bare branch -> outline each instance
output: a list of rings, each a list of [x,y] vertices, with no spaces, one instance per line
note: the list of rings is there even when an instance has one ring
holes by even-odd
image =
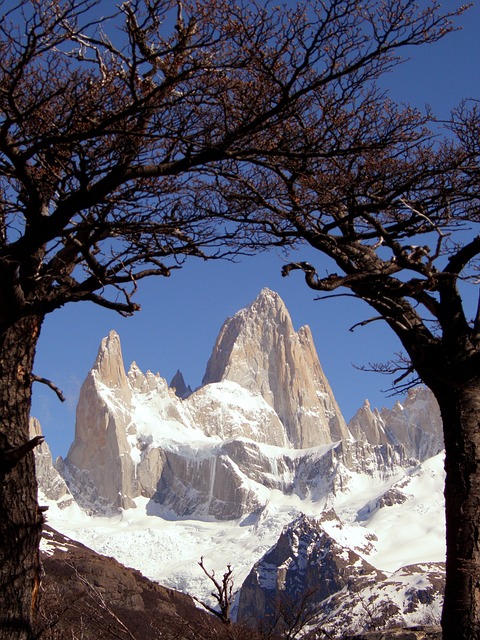
[[[225,625],[230,626],[231,624],[230,609],[234,599],[235,595],[233,591],[234,585],[232,574],[233,574],[233,567],[228,563],[226,572],[224,573],[221,581],[216,580],[214,571],[209,572],[204,565],[203,556],[198,563],[204,573],[215,587],[211,594],[218,604],[219,609],[214,608],[201,600],[194,596],[195,600],[211,613],[218,617]]]
[[[354,330],[358,327],[362,327],[374,322],[385,319],[381,316],[377,316],[354,324],[349,329],[350,332],[354,332]]]
[[[65,397],[61,390],[51,381],[43,377],[40,377],[32,373],[30,376],[31,380],[37,382],[44,384],[54,391],[57,396],[61,402],[65,402]]]
[[[44,437],[39,435],[31,439],[27,442],[17,447],[0,452],[0,482],[2,482],[6,476],[18,463],[21,460],[36,447],[40,445],[44,442]]]

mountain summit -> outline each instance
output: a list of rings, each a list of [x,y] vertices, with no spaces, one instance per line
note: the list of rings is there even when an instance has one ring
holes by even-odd
[[[278,294],[265,287],[250,306],[240,311],[224,323],[216,342],[205,373],[203,384],[225,381],[231,381],[252,392],[260,394],[275,411],[283,424],[289,441],[294,448],[306,448],[350,437],[345,421],[320,364],[309,327],[305,325],[296,333],[285,305]]]

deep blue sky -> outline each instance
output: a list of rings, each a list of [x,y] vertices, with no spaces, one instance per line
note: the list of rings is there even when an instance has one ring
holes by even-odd
[[[39,419],[54,456],[66,454],[74,436],[75,408],[81,383],[94,362],[101,339],[113,328],[120,334],[126,369],[134,359],[141,369],[158,372],[169,381],[179,368],[192,389],[200,384],[218,332],[225,319],[253,301],[264,286],[277,291],[288,306],[296,330],[305,323],[311,327],[321,362],[346,419],[350,419],[367,397],[373,406],[391,406],[395,400],[382,391],[389,386],[389,379],[379,375],[361,372],[353,366],[388,360],[401,348],[395,337],[383,323],[375,322],[352,333],[347,330],[351,325],[372,315],[368,307],[360,302],[345,298],[314,302],[315,293],[307,288],[300,273],[293,272],[288,279],[280,277],[283,256],[273,253],[250,258],[238,264],[191,261],[183,270],[176,272],[168,279],[157,279],[141,283],[137,300],[143,308],[136,316],[127,319],[88,303],[71,305],[50,315],[45,321],[37,352],[35,374],[50,379],[63,390],[67,398],[63,406],[46,386],[35,383],[32,414]],[[440,117],[447,117],[450,109],[465,97],[480,98],[480,1],[458,21],[463,29],[431,46],[411,48],[409,61],[398,67],[385,79],[394,100],[409,102],[421,108],[429,104]],[[322,257],[298,253],[298,259],[307,259],[321,269]],[[462,4],[452,1],[443,3],[446,8],[454,8]]]

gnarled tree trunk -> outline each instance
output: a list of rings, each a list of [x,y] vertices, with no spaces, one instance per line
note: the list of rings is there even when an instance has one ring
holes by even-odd
[[[447,534],[447,579],[442,622],[443,640],[478,640],[480,636],[480,377],[449,393],[438,394],[436,398],[439,402],[444,426],[446,457],[445,461],[446,477],[445,490]]]
[[[32,623],[40,577],[39,545],[42,526],[42,515],[38,508],[33,449],[39,438],[29,441],[29,417],[31,405],[31,375],[36,346],[43,317],[28,317],[19,320],[0,333],[0,584],[0,640],[28,640],[33,638]]]

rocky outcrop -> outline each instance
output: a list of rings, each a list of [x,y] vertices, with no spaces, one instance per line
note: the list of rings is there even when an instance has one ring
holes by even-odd
[[[154,501],[168,507],[181,517],[190,516],[200,517],[209,516],[221,520],[236,519],[259,508],[260,503],[256,492],[247,486],[233,459],[221,450],[210,455],[193,458],[171,452],[166,453],[167,463],[159,479],[157,491],[153,497]]]
[[[183,375],[178,369],[169,385],[175,392],[178,397],[184,399],[191,395],[192,391],[191,387],[186,385]]]
[[[133,463],[129,454],[131,447],[128,441],[129,429],[131,418],[131,406],[132,392],[125,372],[119,336],[112,330],[107,338],[103,339],[95,362],[92,369],[88,374],[81,388],[76,414],[75,439],[68,453],[66,464],[86,472],[101,497],[114,505],[126,508],[134,506],[130,497],[136,494],[132,487]]]
[[[425,626],[421,625],[410,628],[401,628],[389,629],[385,631],[375,631],[358,634],[344,636],[343,640],[442,640],[442,631],[440,626]]]
[[[305,516],[301,516],[283,530],[275,546],[256,563],[241,587],[239,599],[237,619],[241,622],[262,619],[265,625],[280,630],[287,628],[298,619],[311,621],[313,616],[323,602],[335,594],[343,590],[354,582],[358,590],[385,578],[385,575],[377,570],[352,550],[343,548],[324,530],[319,522]]]
[[[330,638],[342,638],[360,628],[366,630],[385,629],[409,622],[412,626],[431,622],[435,617],[439,622],[445,581],[445,567],[443,563],[428,563],[403,567],[388,577],[376,569],[353,550],[342,545],[326,531],[322,520],[301,516],[284,528],[277,542],[253,567],[240,589],[237,618],[241,623],[255,625],[261,620],[264,630],[282,631],[287,629],[291,632],[319,628]],[[324,520],[336,520],[335,514],[331,512],[324,515]],[[342,530],[341,522],[336,522],[337,529]]]
[[[164,465],[153,500],[167,507],[180,516],[200,517],[211,516],[221,520],[240,518],[261,508],[269,501],[270,491],[278,491],[286,495],[295,495],[304,500],[309,499],[325,506],[333,504],[337,496],[345,495],[355,491],[356,480],[360,475],[384,482],[396,476],[414,463],[406,457],[402,446],[373,446],[363,443],[346,441],[310,450],[292,451],[263,445],[248,439],[233,439],[203,450],[163,451]]]
[[[225,322],[218,337],[206,369],[203,385],[226,380],[238,383],[242,388],[261,395],[274,410],[284,426],[288,440],[293,448],[307,448],[350,437],[343,417],[319,362],[310,329],[306,326],[295,332],[287,310],[279,295],[267,289],[263,289],[255,301],[247,308],[240,311]]]
[[[401,444],[405,447],[407,454],[421,461],[438,454],[444,447],[442,421],[438,404],[430,390],[423,387],[417,387],[409,390],[406,397],[401,404],[398,400],[392,409],[372,410],[368,399],[347,425],[354,439],[368,442],[372,444]]]
[[[55,501],[60,509],[66,508],[73,503],[74,499],[63,477],[55,467],[52,460],[52,456],[46,440],[35,448],[35,465],[37,481],[45,497],[49,500]],[[31,438],[42,435],[42,430],[39,421],[35,418],[31,418],[29,427]]]

